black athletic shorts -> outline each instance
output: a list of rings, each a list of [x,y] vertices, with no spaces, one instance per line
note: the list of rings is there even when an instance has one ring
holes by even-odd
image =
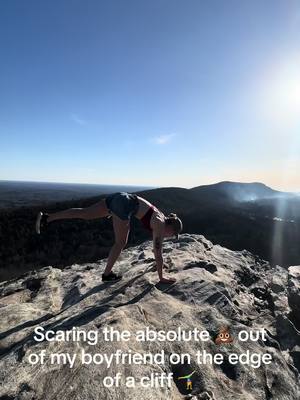
[[[123,220],[128,220],[135,215],[138,209],[139,204],[138,199],[136,195],[125,192],[118,192],[110,195],[105,198],[106,205],[109,210]]]

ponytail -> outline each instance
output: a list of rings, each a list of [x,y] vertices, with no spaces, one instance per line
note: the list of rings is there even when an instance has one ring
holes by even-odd
[[[178,235],[182,230],[183,226],[182,221],[176,216],[178,215],[174,213],[170,213],[166,218],[165,216],[165,221],[166,225],[171,226],[172,226],[175,235],[178,236]]]

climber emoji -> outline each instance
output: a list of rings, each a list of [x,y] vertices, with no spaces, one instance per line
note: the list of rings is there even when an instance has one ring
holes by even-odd
[[[229,332],[229,328],[227,327],[222,327],[220,330],[218,335],[216,339],[215,340],[215,344],[219,345],[222,344],[228,344],[233,342],[233,339]]]
[[[191,377],[195,372],[194,370],[191,374],[181,377],[176,378],[179,380],[183,379],[187,379],[186,385],[186,389],[188,390],[192,390],[192,382],[190,378],[191,378]]]

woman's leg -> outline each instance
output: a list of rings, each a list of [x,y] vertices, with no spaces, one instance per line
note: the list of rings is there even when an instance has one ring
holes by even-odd
[[[113,226],[115,237],[115,242],[110,250],[108,258],[106,267],[103,275],[108,275],[111,271],[123,248],[126,246],[130,229],[130,220],[123,220],[114,214],[112,217],[113,221]]]
[[[47,223],[57,220],[64,219],[69,219],[76,218],[88,220],[92,219],[101,218],[105,217],[109,215],[109,211],[106,206],[105,200],[104,199],[88,207],[84,208],[72,208],[54,213],[50,213],[47,219]]]

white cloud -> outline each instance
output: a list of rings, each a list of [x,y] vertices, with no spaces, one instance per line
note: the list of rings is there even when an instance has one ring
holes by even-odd
[[[74,114],[71,114],[71,120],[76,123],[80,125],[86,125],[87,123],[87,121],[81,118],[76,114],[72,113]]]
[[[177,136],[173,133],[171,134],[166,134],[155,137],[151,140],[156,144],[161,145],[163,145],[170,142],[174,136]]]

